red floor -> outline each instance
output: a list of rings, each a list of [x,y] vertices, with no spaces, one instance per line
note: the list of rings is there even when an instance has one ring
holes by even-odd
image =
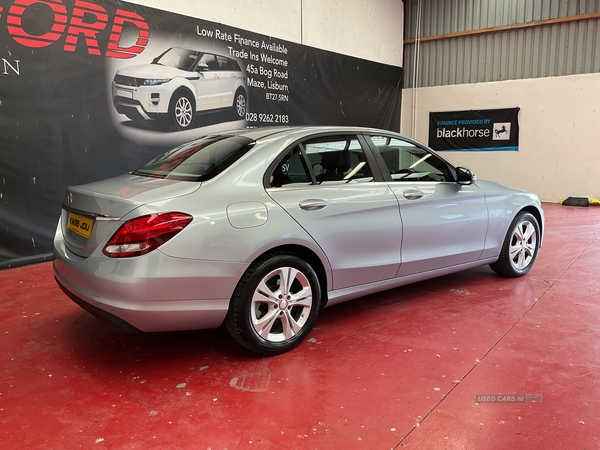
[[[547,234],[538,260],[530,275],[520,279],[500,279],[486,267],[366,297],[325,310],[307,342],[291,353],[273,358],[258,358],[242,350],[221,330],[180,333],[127,335],[113,333],[65,297],[54,283],[51,263],[0,271],[0,448],[13,449],[390,449],[408,447],[419,449],[600,449],[600,257],[600,208],[580,208],[546,204]],[[476,396],[484,394],[542,394],[542,403],[476,403]]]

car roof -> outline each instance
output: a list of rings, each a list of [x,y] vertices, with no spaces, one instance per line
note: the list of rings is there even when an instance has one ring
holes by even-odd
[[[185,46],[175,46],[168,48],[165,52],[169,50],[177,49],[188,50],[186,51],[196,52],[203,55],[206,54],[218,56],[231,60],[235,61],[236,60],[232,58],[223,54],[212,51],[197,49],[191,47]]]
[[[303,126],[293,126],[267,127],[247,128],[227,131],[219,133],[219,135],[244,136],[256,141],[263,138],[291,132],[322,133],[367,133],[371,134],[376,133],[384,133],[399,136],[401,135],[393,131],[364,127],[340,126],[328,126],[307,125]]]

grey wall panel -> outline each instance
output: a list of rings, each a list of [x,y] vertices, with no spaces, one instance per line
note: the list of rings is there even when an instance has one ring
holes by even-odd
[[[404,87],[413,87],[415,53],[418,47],[418,58],[417,87],[568,75],[600,72],[600,18],[551,24],[528,28],[522,28],[427,41],[405,44],[405,78]],[[600,0],[421,0],[421,38],[459,32],[466,32],[501,26],[507,26],[600,12]],[[419,6],[418,0],[405,0],[405,40],[415,39],[417,30]]]

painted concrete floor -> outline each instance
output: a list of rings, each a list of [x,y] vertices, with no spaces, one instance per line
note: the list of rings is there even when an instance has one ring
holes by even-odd
[[[223,330],[133,335],[113,333],[65,297],[55,284],[50,263],[0,271],[0,448],[12,449],[391,449],[408,447],[418,449],[600,449],[600,208],[577,208],[546,204],[547,234],[538,261],[528,276],[518,279],[500,279],[486,267],[358,299],[324,310],[310,338],[293,352],[274,358],[256,357],[237,347]],[[505,402],[485,403],[478,396],[487,394]],[[519,394],[537,394],[519,403]]]

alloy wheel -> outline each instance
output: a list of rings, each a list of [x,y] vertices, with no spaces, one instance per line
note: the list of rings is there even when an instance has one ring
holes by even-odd
[[[193,113],[192,112],[192,107],[191,103],[187,97],[181,96],[177,101],[175,105],[175,118],[177,123],[180,127],[185,128],[189,126],[192,120]]]
[[[236,99],[236,111],[239,117],[244,118],[246,113],[246,99],[244,95],[243,94],[239,94]]]
[[[301,331],[308,321],[313,304],[311,285],[305,274],[293,267],[281,267],[270,272],[261,280],[256,288],[251,301],[251,322],[257,334],[267,341],[273,343],[286,341],[292,338]]]
[[[515,269],[522,270],[529,266],[535,257],[537,249],[537,232],[533,223],[528,220],[522,220],[514,229],[509,250],[510,258],[511,263]]]

